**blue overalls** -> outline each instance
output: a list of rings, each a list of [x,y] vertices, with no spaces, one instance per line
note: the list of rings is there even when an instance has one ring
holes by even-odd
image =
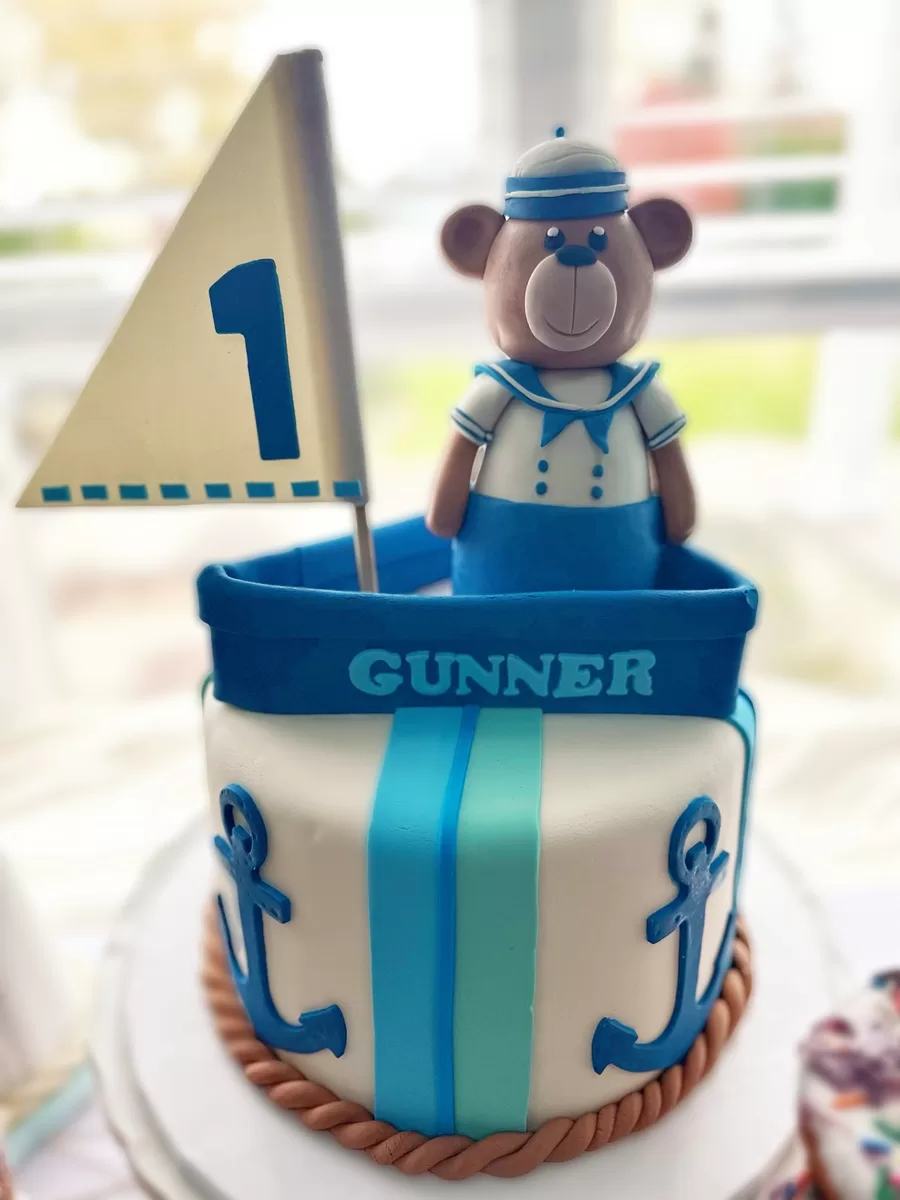
[[[635,503],[587,507],[513,501],[471,491],[464,522],[453,546],[452,578],[454,594],[496,594],[539,591],[648,589],[654,585],[664,536],[659,498],[654,495]],[[604,454],[608,453],[608,433],[615,414],[634,400],[658,372],[658,363],[634,367],[618,362],[607,368],[612,374],[610,395],[623,394],[605,408],[578,409],[560,406],[542,384],[534,366],[508,359],[496,364],[479,364],[474,373],[489,375],[521,402],[543,413],[541,447],[548,445],[573,422],[582,422],[589,437]]]

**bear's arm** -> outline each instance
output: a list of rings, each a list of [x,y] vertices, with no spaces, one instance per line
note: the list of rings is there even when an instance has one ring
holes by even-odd
[[[657,450],[651,452],[657,483],[658,492],[663,511],[667,541],[679,544],[687,540],[694,528],[696,521],[696,502],[693,484],[680,440],[676,437]]]
[[[655,378],[633,402],[634,411],[642,427],[657,479],[657,488],[663,510],[667,540],[680,544],[687,539],[692,531],[696,520],[696,502],[692,481],[679,438],[680,433],[686,423],[686,417],[667,390]]]
[[[510,394],[488,375],[482,374],[477,377],[451,413],[451,420],[454,427],[444,453],[426,517],[426,525],[432,533],[445,538],[455,537],[464,521],[476,455],[482,446],[488,447],[493,438],[493,430],[511,399]]]
[[[462,526],[467,506],[475,458],[479,450],[479,445],[455,429],[450,437],[440,464],[431,500],[426,515],[426,527],[438,537],[454,538]]]

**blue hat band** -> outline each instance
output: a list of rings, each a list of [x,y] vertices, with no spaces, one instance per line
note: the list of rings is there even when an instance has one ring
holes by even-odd
[[[507,178],[504,212],[507,217],[518,219],[550,219],[562,220],[572,218],[602,216],[625,211],[627,204],[626,195],[628,188],[624,171],[610,170],[571,175],[539,176],[513,176]]]

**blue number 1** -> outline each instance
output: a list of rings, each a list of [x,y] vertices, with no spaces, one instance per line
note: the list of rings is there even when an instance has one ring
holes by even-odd
[[[288,358],[282,299],[275,263],[273,259],[259,259],[239,264],[220,277],[208,290],[215,329],[218,334],[240,334],[244,337],[250,386],[261,460],[297,459],[300,453]]]

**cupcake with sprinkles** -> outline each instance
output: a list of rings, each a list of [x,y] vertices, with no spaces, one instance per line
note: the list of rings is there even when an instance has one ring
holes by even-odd
[[[817,1023],[803,1047],[800,1104],[800,1129],[809,1157],[810,1176],[823,1200],[900,1200],[900,969],[875,976],[869,987],[840,1013]]]

